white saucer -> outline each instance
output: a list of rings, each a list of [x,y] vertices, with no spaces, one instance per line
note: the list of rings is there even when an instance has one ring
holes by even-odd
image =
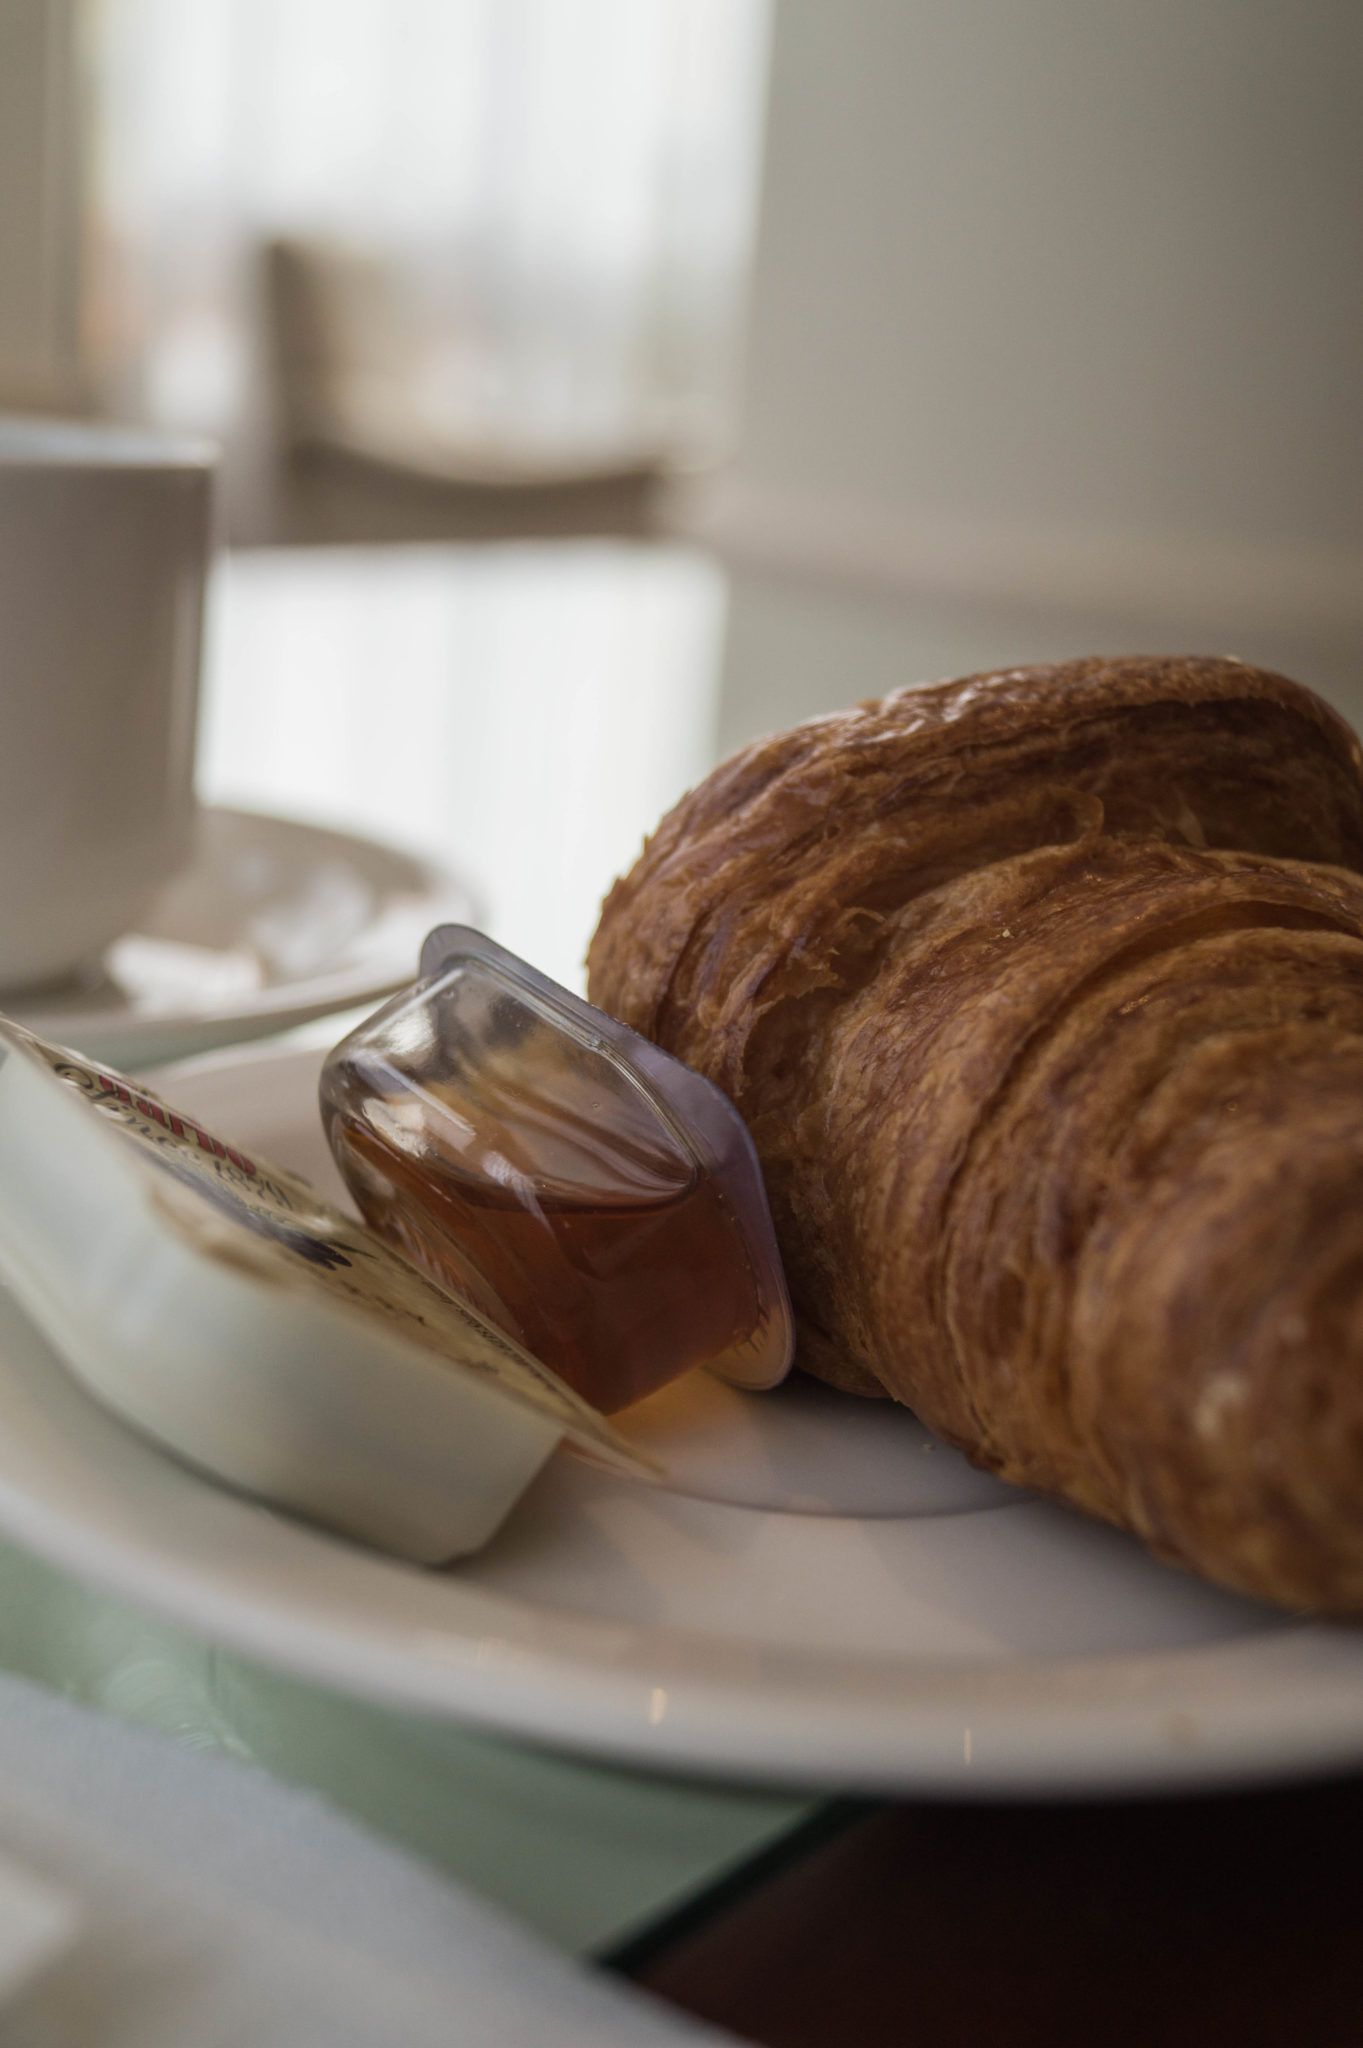
[[[1306,1775],[1363,1763],[1363,1631],[1287,1617],[1159,1565],[1119,1533],[981,1478],[901,1412],[797,1385],[785,1393],[747,1396],[700,1379],[668,1390],[620,1421],[674,1465],[666,1489],[610,1476],[566,1455],[552,1460],[490,1547],[457,1570],[425,1573],[355,1549],[211,1486],[133,1436],[86,1399],[5,1296],[0,1296],[0,1530],[53,1562],[256,1658],[354,1694],[638,1763],[786,1782],[970,1795],[1178,1790]],[[316,1114],[317,1056],[273,1051],[200,1060],[154,1084],[212,1130],[337,1190]]]
[[[470,921],[473,901],[462,883],[436,867],[368,839],[259,813],[204,807],[194,864],[162,892],[139,931],[121,937],[106,953],[100,972],[60,988],[0,1000],[0,1005],[32,1031],[114,1065],[138,1067],[269,1034],[331,1012],[380,1000],[414,977],[421,939],[439,921]]]

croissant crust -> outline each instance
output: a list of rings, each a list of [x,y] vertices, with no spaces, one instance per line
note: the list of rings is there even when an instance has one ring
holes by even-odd
[[[1350,730],[1309,692],[1283,678],[1217,659],[1097,659],[908,690],[753,744],[678,804],[607,899],[589,957],[591,999],[708,1074],[738,1103],[758,1146],[800,1325],[800,1363],[835,1384],[904,1401],[979,1464],[1134,1530],[1159,1553],[1237,1588],[1298,1607],[1363,1612],[1363,758]]]

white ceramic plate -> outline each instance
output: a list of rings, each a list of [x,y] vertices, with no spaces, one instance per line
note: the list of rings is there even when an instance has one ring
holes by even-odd
[[[554,1460],[483,1556],[456,1570],[429,1573],[372,1557],[208,1485],[139,1441],[82,1396],[9,1302],[0,1299],[0,1528],[59,1564],[256,1657],[357,1694],[641,1763],[787,1781],[972,1795],[1171,1789],[1323,1772],[1363,1761],[1363,1631],[1293,1621],[1155,1564],[1125,1537],[977,1476],[902,1413],[807,1388],[754,1397],[699,1380],[644,1404],[630,1425],[675,1464],[671,1491],[608,1477],[566,1456]],[[314,1110],[316,1056],[246,1053],[197,1063],[159,1081],[163,1092],[220,1133],[335,1187]]]
[[[116,1065],[135,1068],[269,1033],[348,1007],[378,1001],[414,976],[421,939],[436,922],[472,920],[473,902],[464,884],[430,864],[364,838],[263,814],[207,807],[202,810],[196,855],[190,867],[160,894],[139,931],[123,936],[106,953],[100,975],[58,990],[0,1001],[0,1006],[40,1035]]]

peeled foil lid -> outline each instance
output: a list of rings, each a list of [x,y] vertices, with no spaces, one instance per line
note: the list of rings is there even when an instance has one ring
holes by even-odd
[[[553,1422],[576,1447],[613,1466],[644,1475],[659,1470],[545,1365],[463,1302],[448,1294],[364,1227],[331,1206],[302,1178],[226,1143],[134,1082],[43,1041],[8,1019],[0,1019],[0,1057],[6,1047],[52,1075],[87,1106],[114,1144],[133,1153],[159,1224],[199,1254],[268,1289],[284,1289],[367,1321],[496,1387],[505,1398]]]

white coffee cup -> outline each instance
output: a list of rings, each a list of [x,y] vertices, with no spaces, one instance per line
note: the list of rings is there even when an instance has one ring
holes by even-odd
[[[0,418],[0,989],[36,986],[93,964],[107,944],[133,926],[156,889],[188,861],[195,828],[193,772],[204,585],[208,560],[214,451],[207,443],[96,424]]]

